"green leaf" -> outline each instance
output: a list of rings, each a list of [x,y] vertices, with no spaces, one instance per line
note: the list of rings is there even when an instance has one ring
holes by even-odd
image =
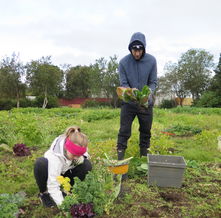
[[[148,165],[144,163],[143,164],[142,163],[140,167],[144,170],[148,170]]]
[[[11,148],[6,144],[0,144],[0,150],[2,150],[8,152],[13,152]]]
[[[148,96],[146,95],[142,95],[140,99],[140,104],[146,104],[144,103],[148,102]]]
[[[118,160],[104,159],[104,161],[103,159],[105,166],[118,166],[126,164],[129,164],[129,161],[134,157],[129,157],[129,158],[122,160]],[[107,155],[106,157],[108,158]]]
[[[141,166],[138,166],[137,169],[138,171],[142,171],[143,172],[144,171],[142,167],[141,169]]]
[[[149,96],[150,92],[150,90],[148,86],[146,84],[142,89],[142,95]]]

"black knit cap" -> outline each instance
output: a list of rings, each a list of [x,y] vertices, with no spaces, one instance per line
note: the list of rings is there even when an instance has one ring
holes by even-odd
[[[140,41],[136,40],[137,41],[132,42],[129,47],[130,52],[132,49],[139,50],[145,50],[144,46]]]

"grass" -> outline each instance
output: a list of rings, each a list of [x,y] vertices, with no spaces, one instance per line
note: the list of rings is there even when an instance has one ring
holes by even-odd
[[[168,110],[160,109],[154,109],[154,118],[152,130],[151,151],[156,154],[167,154],[183,156],[186,160],[190,161],[185,173],[183,185],[180,189],[151,187],[147,186],[147,174],[137,171],[136,167],[140,164],[138,143],[139,135],[138,129],[140,127],[136,118],[132,127],[132,135],[128,142],[128,148],[126,153],[126,157],[135,156],[134,160],[130,163],[129,179],[123,183],[123,194],[115,203],[109,215],[103,215],[102,217],[221,217],[221,153],[217,149],[217,138],[221,133],[221,109],[204,109],[182,108]],[[15,193],[21,191],[26,192],[26,199],[22,207],[23,213],[19,217],[64,217],[64,214],[57,209],[46,209],[42,207],[37,197],[38,191],[34,180],[33,171],[33,165],[36,158],[42,156],[48,148],[55,137],[62,133],[68,126],[75,125],[79,125],[84,133],[88,135],[90,141],[89,150],[92,160],[98,157],[104,157],[104,152],[111,157],[116,158],[116,144],[119,127],[119,121],[120,109],[84,109],[58,108],[46,110],[31,108],[0,111],[0,144],[4,143],[9,145],[12,148],[15,143],[24,143],[31,148],[32,155],[27,157],[16,157],[12,153],[0,150],[0,170],[1,174],[0,187],[0,193]],[[161,132],[167,127],[178,125],[187,126],[203,129],[201,133],[191,136],[183,136],[176,137],[165,135]]]

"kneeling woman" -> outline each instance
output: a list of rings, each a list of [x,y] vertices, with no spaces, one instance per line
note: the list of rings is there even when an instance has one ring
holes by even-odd
[[[53,142],[49,150],[45,153],[43,157],[38,158],[35,163],[34,170],[35,179],[40,191],[39,197],[45,207],[51,207],[61,205],[65,195],[60,189],[60,185],[56,178],[59,176],[70,177],[70,184],[73,185],[74,183],[74,177],[78,177],[80,180],[84,180],[86,175],[92,168],[90,161],[88,159],[88,155],[87,151],[88,141],[87,136],[81,132],[79,127],[72,126],[68,128],[64,134],[57,137]]]

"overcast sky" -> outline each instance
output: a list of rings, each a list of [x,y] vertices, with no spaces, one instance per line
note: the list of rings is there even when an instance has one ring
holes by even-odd
[[[146,35],[147,45],[146,51],[156,57],[158,64],[158,71],[159,75],[163,75],[163,68],[166,62],[170,61],[176,62],[182,53],[186,52],[189,48],[201,48],[205,49],[214,55],[214,60],[217,64],[221,47],[221,0],[107,0],[0,0],[0,59],[6,56],[11,56],[13,52],[19,53],[21,61],[25,63],[31,60],[39,59],[43,56],[51,55],[53,63],[57,65],[63,64],[80,65],[88,65],[95,62],[97,58],[104,57],[107,59],[115,54],[117,55],[119,60],[124,56],[128,54],[128,45],[131,35],[135,32],[141,32]]]

